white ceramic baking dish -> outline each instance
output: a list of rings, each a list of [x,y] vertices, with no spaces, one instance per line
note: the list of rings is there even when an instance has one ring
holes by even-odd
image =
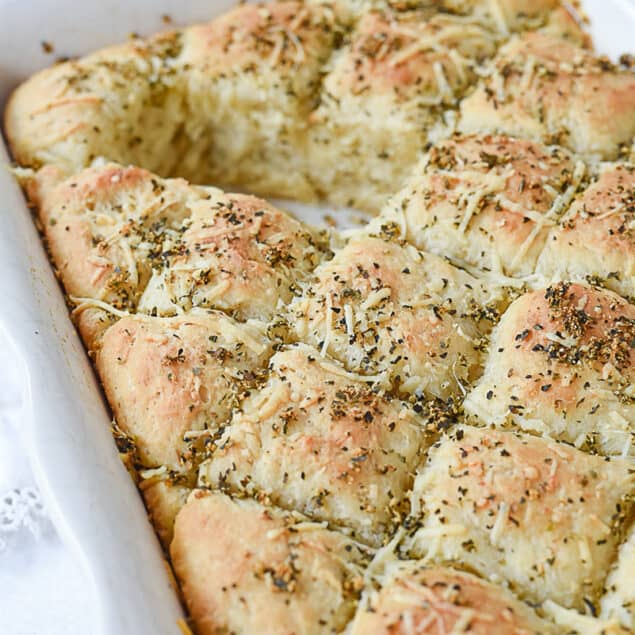
[[[27,407],[23,419],[25,437],[35,474],[57,527],[64,539],[78,554],[94,586],[101,616],[91,633],[109,635],[173,635],[181,632],[176,624],[182,613],[164,566],[162,555],[133,483],[120,462],[110,433],[109,416],[87,357],[69,319],[64,301],[21,193],[8,171],[0,168],[0,326],[14,350],[14,372],[22,377]],[[177,25],[209,19],[235,4],[230,0],[103,0],[88,2],[77,0],[0,0],[0,113],[13,86],[36,70],[52,63],[57,56],[81,54],[126,38],[132,32],[148,34],[165,27],[162,16],[169,15]],[[592,20],[592,30],[598,49],[612,56],[633,50],[635,27],[635,0],[587,0],[584,5]],[[8,154],[0,142],[0,164],[8,163]],[[43,41],[53,45],[53,53],[44,52]],[[305,210],[304,217],[315,220],[315,214]]]

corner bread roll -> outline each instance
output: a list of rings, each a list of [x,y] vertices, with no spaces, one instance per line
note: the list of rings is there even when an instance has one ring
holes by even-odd
[[[481,366],[482,339],[503,304],[503,291],[493,286],[489,288],[472,276],[434,255],[421,252],[409,245],[391,241],[389,237],[376,237],[358,233],[333,259],[319,266],[301,297],[296,298],[289,307],[289,320],[296,336],[336,358],[349,370],[367,375],[384,374],[388,382],[400,392],[444,398],[459,397],[464,385],[475,377]]]
[[[9,102],[5,114],[5,127],[13,154],[22,166],[39,167],[45,164],[57,167],[68,176],[89,166],[95,158],[104,156],[111,160],[141,166],[167,176],[175,171],[186,148],[179,130],[186,116],[183,95],[183,78],[176,61],[181,49],[181,35],[177,31],[105,49],[77,60],[68,61],[40,71],[16,89]]]
[[[323,359],[318,351],[306,345],[298,345],[275,354],[270,363],[271,375],[265,386],[245,400],[218,442],[211,459],[201,464],[199,480],[201,484],[249,494],[282,507],[298,510],[317,520],[324,520],[350,528],[360,540],[377,546],[400,519],[406,494],[412,483],[412,474],[431,438],[431,432],[407,405],[384,395],[370,385],[373,380],[348,374],[341,366]]]
[[[28,179],[29,197],[36,205],[51,254],[66,290],[79,305],[103,301],[119,309],[134,310],[155,315],[173,315],[197,307],[224,309],[240,319],[257,318],[267,320],[273,316],[280,302],[287,302],[292,298],[298,282],[309,274],[322,258],[327,249],[320,235],[261,199],[241,194],[226,194],[215,188],[193,186],[181,179],[163,179],[141,168],[108,164],[84,170],[76,176],[65,179],[57,168],[47,166]]]
[[[404,188],[387,204],[380,217],[373,222],[373,226],[386,226],[391,223],[398,229],[400,236],[418,247],[479,268],[510,276],[522,276],[532,273],[549,231],[570,203],[585,172],[584,163],[576,162],[566,150],[506,136],[480,135],[456,135],[433,146],[414,170]]]
[[[626,628],[635,630],[635,586],[633,579],[635,568],[635,524],[632,526],[626,541],[620,547],[616,561],[604,584],[605,593],[602,598],[600,605],[601,609],[600,614],[603,619],[616,619]]]
[[[464,402],[464,408],[487,423],[501,425],[510,422],[524,429],[567,441],[577,446],[611,455],[635,454],[635,406],[633,402],[635,375],[635,307],[615,294],[576,284],[559,283],[546,289],[523,295],[510,305],[493,332],[484,374]]]
[[[570,210],[551,231],[537,265],[537,272],[551,279],[590,279],[622,295],[635,299],[635,168],[631,163],[603,164],[597,180],[573,203]]]
[[[306,200],[316,196],[306,176],[305,153],[307,119],[316,99],[320,85],[322,66],[329,58],[339,30],[330,7],[286,1],[261,4],[248,3],[237,7],[206,24],[192,27],[183,32],[183,52],[179,59],[187,78],[187,102],[192,118],[184,123],[188,137],[195,139],[207,131],[207,144],[186,157],[187,172],[196,172],[197,166],[206,165],[205,177],[208,182],[235,184],[254,192]]]
[[[531,436],[459,425],[430,449],[427,461],[416,477],[411,501],[413,521],[419,524],[413,536],[412,551],[428,561],[456,561],[494,580],[507,581],[519,597],[536,602],[551,600],[565,607],[584,609],[584,598],[594,601],[598,596],[608,568],[615,557],[624,522],[628,516],[635,478],[631,462],[589,455],[566,445]]]
[[[362,585],[363,568],[371,556],[371,551],[337,532],[327,530],[323,524],[309,522],[300,515],[264,507],[253,501],[233,499],[223,494],[196,489],[177,516],[171,550],[172,562],[198,635],[233,633],[237,635],[255,635],[273,633],[292,633],[296,635],[324,635],[342,631],[351,617]]]
[[[177,234],[192,202],[203,200],[209,195],[207,190],[191,186],[182,179],[161,180],[146,170],[136,167],[126,167],[116,164],[107,164],[82,171],[69,179],[57,167],[45,166],[26,180],[29,199],[37,208],[40,222],[52,259],[67,293],[79,302],[86,299],[103,301],[120,310],[134,310],[152,274],[152,265],[164,243]]]
[[[508,590],[485,581],[471,574],[446,567],[426,565],[416,561],[390,562],[380,580],[379,590],[368,593],[368,599],[362,598],[349,631],[350,635],[410,635],[414,633],[426,633],[432,635],[446,635],[450,633],[470,633],[474,635],[539,635],[554,634],[559,632],[553,625],[538,617],[534,610],[516,598]]]
[[[258,371],[265,367],[270,353],[270,343],[257,327],[251,324],[239,324],[221,312],[201,312],[173,318],[155,318],[140,315],[121,318],[103,334],[95,361],[107,397],[119,426],[134,441],[138,460],[146,467],[164,467],[173,471],[187,470],[196,464],[197,454],[228,419],[242,392],[253,384]]]
[[[309,157],[312,179],[320,193],[335,203],[377,212],[388,195],[401,185],[428,139],[429,130],[439,123],[443,110],[455,105],[475,77],[474,66],[495,53],[495,37],[477,25],[447,14],[439,14],[429,18],[422,12],[390,13],[371,12],[364,15],[350,37],[350,42],[333,56],[330,72],[324,78],[319,107],[311,116]]]
[[[622,152],[630,148],[635,131],[635,72],[612,65],[604,58],[599,58],[567,41],[547,33],[533,32],[514,38],[503,47],[490,65],[489,74],[472,94],[461,103],[459,129],[463,132],[500,132],[550,143],[559,143],[587,158],[615,159]]]

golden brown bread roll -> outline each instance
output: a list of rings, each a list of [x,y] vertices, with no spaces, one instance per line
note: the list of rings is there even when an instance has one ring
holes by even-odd
[[[35,167],[46,165],[59,167],[67,176],[87,167],[98,157],[140,166],[166,176],[172,173],[185,147],[179,148],[179,128],[184,118],[182,78],[175,68],[176,59],[181,50],[181,36],[177,31],[139,40],[101,50],[78,60],[71,60],[40,71],[15,90],[5,112],[5,126],[13,154],[20,164]]]
[[[259,328],[252,324],[240,324],[221,313],[200,311],[173,318],[157,318],[140,315],[122,318],[104,333],[96,357],[96,367],[117,421],[122,430],[134,439],[138,461],[146,467],[164,466],[174,471],[188,470],[196,465],[198,454],[228,420],[244,391],[249,388],[266,365],[270,352],[270,343]]]
[[[206,166],[205,181],[221,184],[237,184],[253,192],[305,200],[315,197],[305,163],[308,116],[317,98],[323,65],[328,61],[340,30],[330,6],[312,5],[294,1],[261,4],[243,4],[207,24],[186,29],[183,34],[183,50],[178,62],[187,78],[187,99],[189,121],[184,122],[188,137],[195,139],[200,136],[206,137],[206,145],[197,144],[200,150],[185,157],[186,172],[198,180],[197,171]]]
[[[482,339],[504,303],[504,290],[488,286],[439,257],[418,251],[411,246],[394,242],[389,236],[375,237],[359,232],[329,261],[317,268],[303,295],[291,303],[289,320],[297,338],[310,343],[339,360],[350,370],[372,375],[384,374],[387,382],[402,393],[432,396],[446,399],[459,397],[463,388],[480,371]]]
[[[431,432],[407,405],[384,395],[372,386],[372,379],[351,375],[337,364],[323,359],[317,350],[306,345],[297,345],[275,354],[270,363],[271,375],[265,386],[245,400],[217,444],[218,448],[201,467],[199,480],[202,485],[222,488],[234,492],[245,492],[288,509],[296,509],[317,520],[324,520],[349,528],[358,539],[377,546],[399,520],[403,511],[404,497],[412,482],[412,473],[423,451],[431,441]]]
[[[600,173],[594,183],[578,198],[556,226],[552,228],[537,264],[537,272],[552,280],[565,279],[592,280],[630,299],[635,299],[635,239],[633,231],[635,227],[635,167],[629,163],[608,163],[602,165]]]
[[[373,12],[364,15],[350,37],[350,42],[335,54],[323,83],[319,107],[311,116],[309,160],[312,180],[321,195],[338,204],[376,211],[380,208],[386,197],[400,186],[428,140],[432,129],[441,126],[443,112],[456,104],[476,77],[474,68],[496,51],[496,36],[478,25],[450,15],[436,15],[428,19],[425,12],[386,13]]]
[[[50,253],[68,295],[102,301],[122,310],[134,309],[152,273],[152,251],[160,237],[152,230],[157,223],[169,234],[177,229],[187,214],[188,203],[203,200],[208,194],[200,188],[191,188],[182,180],[158,181],[153,174],[141,168],[109,164],[85,170],[72,177],[65,177],[58,168],[47,165],[27,181],[29,196],[36,206]]]
[[[635,406],[633,402],[635,347],[635,307],[613,293],[577,284],[558,283],[550,287],[521,296],[506,311],[494,331],[484,373],[464,403],[465,409],[487,423],[498,425],[512,423],[523,429],[570,442],[577,446],[611,455],[627,455],[635,453]]]
[[[199,635],[213,635],[220,633],[251,635],[270,633],[294,633],[298,635],[319,635],[341,631],[352,615],[363,579],[363,568],[371,554],[370,550],[340,533],[328,529],[322,524],[309,521],[298,514],[285,512],[247,500],[235,500],[223,494],[196,489],[177,516],[170,552],[174,568],[181,584],[184,597]]]
[[[598,598],[607,569],[614,558],[629,510],[635,478],[630,462],[622,459],[606,460],[602,457],[592,456],[566,445],[528,435],[458,425],[430,449],[426,464],[418,472],[412,494],[412,511],[417,523],[412,542],[413,553],[430,561],[445,560],[458,562],[496,581],[506,580],[520,597],[537,602],[549,599],[566,607],[584,608],[584,597],[592,602]]]
[[[585,173],[585,165],[558,146],[546,146],[523,139],[499,135],[458,135],[434,145],[413,171],[406,185],[386,206],[380,217],[373,222],[374,226],[394,224],[400,236],[420,248],[481,269],[508,276],[524,276],[533,273],[537,259],[545,244],[549,230],[566,210]]]
[[[525,137],[550,143],[560,143],[587,158],[614,159],[629,149],[635,132],[635,119],[632,115],[635,105],[635,72],[614,66],[604,58],[599,58],[572,43],[548,33],[530,32],[514,38],[502,48],[490,66],[488,74],[473,94],[461,103],[459,129],[463,132],[498,132]]]
[[[186,310],[197,307],[222,309],[240,319],[254,318],[268,320],[277,312],[279,305],[288,302],[299,290],[299,285],[328,253],[327,245],[320,234],[263,200],[252,196],[211,192],[203,204],[192,207],[190,216],[182,226],[181,233],[169,251],[164,252],[163,268],[157,267],[139,303],[139,310],[150,313],[173,312],[179,309],[164,309],[174,304]]]
[[[350,630],[350,635],[409,635],[413,633],[429,633],[433,635],[443,635],[447,633],[468,632],[477,635],[545,635],[558,632],[553,625],[538,617],[530,607],[517,599],[509,591],[465,572],[442,566],[427,566],[417,561],[392,561],[381,576],[380,588],[360,602]]]

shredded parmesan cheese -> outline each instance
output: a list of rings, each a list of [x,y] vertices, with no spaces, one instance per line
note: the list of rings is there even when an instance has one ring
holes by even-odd
[[[332,362],[326,361],[326,359],[321,359],[317,361],[324,369],[336,375],[350,379],[354,381],[359,381],[371,383],[384,383],[388,377],[386,372],[379,373],[375,375],[363,375],[348,371],[340,366]]]
[[[320,352],[323,357],[325,357],[328,350],[330,344],[330,340],[332,332],[332,299],[331,294],[329,291],[326,296],[326,306],[325,327],[325,331],[324,340]]]
[[[518,262],[527,252],[542,229],[544,225],[552,219],[558,217],[561,213],[571,201],[577,190],[586,170],[585,164],[578,160],[573,173],[571,183],[563,193],[556,196],[551,207],[537,223],[516,254],[510,267],[514,267]]]
[[[504,11],[500,4],[499,0],[489,0],[489,4],[492,15],[500,32],[505,35],[509,35],[509,26],[505,17]]]
[[[72,312],[73,315],[79,314],[89,308],[98,308],[121,318],[129,316],[130,312],[117,309],[110,304],[104,301],[91,298],[85,298],[69,295],[69,299],[76,305]]]
[[[350,304],[344,304],[344,312],[347,334],[349,338],[354,338],[355,334],[354,329],[354,319],[353,312],[352,308]]]
[[[509,509],[509,503],[503,502],[500,503],[497,515],[496,520],[490,534],[491,541],[493,545],[498,546],[501,535],[504,529],[505,523],[506,523]]]
[[[361,305],[361,310],[366,311],[377,306],[386,299],[390,298],[391,294],[391,289],[387,287],[384,287],[380,289],[369,294],[365,301]]]

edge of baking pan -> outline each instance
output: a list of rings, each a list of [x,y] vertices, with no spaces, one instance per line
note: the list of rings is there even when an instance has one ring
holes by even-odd
[[[8,152],[0,142],[0,299],[0,336],[12,350],[13,371],[23,386],[21,430],[33,470],[50,515],[62,538],[75,553],[93,589],[98,619],[90,633],[126,635],[175,635],[182,632],[177,622],[183,615],[159,546],[134,483],[120,461],[110,430],[110,418],[92,368],[68,314],[64,299],[21,191],[7,168],[10,162]],[[165,28],[163,14],[187,23],[208,18],[232,5],[230,1],[189,0],[186,7],[174,0],[138,0],[126,3],[104,0],[98,3],[81,3],[76,0],[0,0],[0,113],[13,86],[33,72],[52,63],[56,56],[78,55],[125,39],[131,31],[150,33]],[[43,40],[54,45],[54,55],[45,54]]]
[[[181,611],[164,566],[161,551],[133,482],[122,465],[110,432],[109,417],[87,357],[69,319],[64,300],[20,191],[6,170],[0,173],[0,212],[4,226],[0,235],[0,296],[2,300],[0,322],[14,351],[16,373],[20,374],[24,388],[22,429],[35,475],[53,520],[62,537],[77,554],[96,592],[102,632],[126,634],[149,632],[158,634],[178,633],[177,621]],[[9,160],[2,148],[0,162]]]
[[[121,462],[111,436],[109,416],[87,357],[69,319],[64,300],[20,191],[6,170],[0,173],[0,212],[4,226],[0,235],[0,298],[0,323],[15,357],[14,372],[22,378],[23,394],[22,430],[36,479],[55,525],[65,542],[75,551],[94,589],[100,617],[94,633],[130,635],[134,633],[179,634],[177,621],[182,614],[176,595],[171,588],[161,551],[133,482]],[[2,147],[0,163],[9,160]]]

